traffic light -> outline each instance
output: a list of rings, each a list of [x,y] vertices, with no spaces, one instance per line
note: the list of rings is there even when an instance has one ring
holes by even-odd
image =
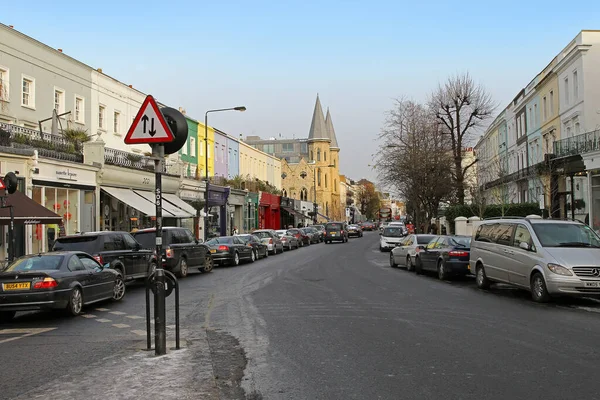
[[[175,140],[163,144],[164,148],[164,154],[166,155],[175,153],[181,149],[186,142],[188,137],[188,127],[186,118],[181,112],[173,108],[167,107],[160,109],[160,110],[173,134]]]

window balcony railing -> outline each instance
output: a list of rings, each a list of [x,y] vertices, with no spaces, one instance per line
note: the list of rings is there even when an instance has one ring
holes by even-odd
[[[139,169],[154,172],[154,160],[147,156],[128,152],[111,148],[105,148],[105,163],[111,165],[134,169]],[[170,174],[172,163],[168,161],[163,162],[163,168],[162,172]]]
[[[42,157],[81,163],[83,162],[83,143],[78,141],[70,140],[62,136],[43,132],[11,124],[0,123],[0,146],[10,147],[18,149],[31,149],[38,150],[38,155]]]
[[[571,137],[565,138],[554,142],[553,146],[554,153],[557,158],[564,157],[596,151],[600,150],[600,130],[597,130],[588,132]]]

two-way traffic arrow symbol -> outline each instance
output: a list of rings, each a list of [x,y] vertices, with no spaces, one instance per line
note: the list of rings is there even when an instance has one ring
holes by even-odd
[[[145,113],[141,119],[143,123],[143,133],[149,132],[148,133],[149,135],[153,137],[156,133],[156,131],[154,127],[154,117],[151,118],[151,120]],[[147,121],[150,119],[150,129],[151,130],[147,131]]]
[[[146,133],[146,124],[148,120],[149,119],[147,115],[142,115],[144,116],[140,119],[143,121],[143,133]]]

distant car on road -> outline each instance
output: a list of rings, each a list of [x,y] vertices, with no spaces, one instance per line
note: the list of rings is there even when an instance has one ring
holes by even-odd
[[[0,322],[5,322],[11,320],[17,311],[63,309],[69,314],[74,316],[79,315],[85,305],[103,300],[111,299],[115,301],[121,300],[125,294],[125,285],[122,275],[117,271],[101,265],[91,255],[78,251],[59,251],[19,257],[0,273]]]
[[[285,229],[281,230],[277,230],[276,232],[279,236],[284,245],[284,249],[288,250],[297,249],[300,247],[299,240],[292,233]]]
[[[256,230],[251,233],[258,237],[264,243],[268,246],[268,251],[275,256],[278,252],[283,253],[284,249],[283,243],[278,235],[275,230],[269,229],[264,229],[260,230]]]
[[[361,224],[363,231],[372,231],[376,230],[376,227],[374,222],[364,222]]]
[[[250,244],[253,248],[255,252],[255,258],[257,259],[264,258],[268,257],[269,253],[268,250],[268,246],[262,242],[260,238],[252,234],[239,234],[234,236],[239,238],[246,244]]]
[[[398,226],[393,226],[389,225],[382,231],[384,232],[379,233],[380,237],[380,243],[379,247],[380,251],[384,251],[393,249],[396,245],[400,243],[405,235],[402,227]]]
[[[306,234],[309,238],[310,245],[311,244],[316,244],[321,242],[321,234],[317,229],[310,227],[304,227],[299,229]]]
[[[351,237],[351,236],[358,237],[362,237],[363,235],[363,233],[361,227],[357,225],[348,225],[348,236]]]
[[[393,267],[404,266],[409,271],[413,271],[416,254],[424,250],[426,245],[435,237],[434,235],[420,234],[412,234],[404,238],[390,253],[390,266]]]

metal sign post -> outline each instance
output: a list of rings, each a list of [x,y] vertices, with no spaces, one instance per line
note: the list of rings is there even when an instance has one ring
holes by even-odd
[[[155,241],[157,258],[156,281],[156,290],[154,300],[155,340],[155,355],[166,355],[166,321],[165,272],[162,266],[162,160],[164,157],[164,148],[162,144],[152,145],[155,168],[155,212],[156,216],[155,220],[156,236]]]

